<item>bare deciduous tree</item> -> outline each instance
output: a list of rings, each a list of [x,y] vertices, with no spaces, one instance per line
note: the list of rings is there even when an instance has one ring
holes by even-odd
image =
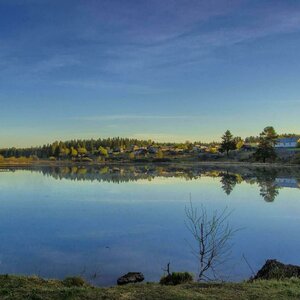
[[[166,268],[162,268],[163,271],[167,273],[168,277],[169,276],[171,275],[170,270],[170,263],[169,261]]]
[[[198,281],[216,280],[221,279],[217,272],[218,268],[229,259],[232,246],[230,241],[236,231],[229,226],[228,219],[232,211],[228,212],[227,207],[219,213],[215,210],[210,217],[208,216],[206,208],[202,205],[200,210],[194,208],[191,199],[190,202],[190,206],[185,209],[187,218],[186,225],[188,229],[191,233],[197,244],[197,247],[192,247],[192,253],[196,256],[199,263],[199,270]]]

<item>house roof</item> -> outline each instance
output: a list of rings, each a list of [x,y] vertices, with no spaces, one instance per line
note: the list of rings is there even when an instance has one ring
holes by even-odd
[[[292,143],[296,142],[296,144],[299,139],[299,137],[292,137],[290,138],[281,138],[277,139],[277,143]]]

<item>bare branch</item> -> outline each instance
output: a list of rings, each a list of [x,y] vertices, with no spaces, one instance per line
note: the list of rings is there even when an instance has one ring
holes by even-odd
[[[217,210],[213,211],[212,215],[209,219],[206,208],[202,205],[199,211],[194,207],[190,195],[190,202],[189,207],[185,207],[185,211],[187,219],[185,223],[187,228],[190,232],[196,242],[197,247],[191,247],[193,255],[196,256],[199,263],[199,270],[198,281],[207,281],[212,279],[216,280],[218,277],[217,267],[225,263],[229,258],[232,246],[229,242],[232,238],[236,231],[229,226],[228,219],[232,213],[232,211],[228,212],[227,207],[219,213]]]

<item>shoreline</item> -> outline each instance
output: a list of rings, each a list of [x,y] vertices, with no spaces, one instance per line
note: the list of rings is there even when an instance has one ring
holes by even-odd
[[[121,286],[101,287],[93,286],[83,280],[79,277],[70,277],[63,280],[53,279],[45,279],[35,276],[0,275],[0,298],[17,300],[26,299],[50,300],[53,299],[90,299],[88,300],[105,299],[115,300],[124,299],[128,300],[143,299],[170,300],[178,299],[186,299],[190,300],[201,299],[217,299],[228,300],[251,299],[299,299],[300,295],[300,279],[296,278],[277,280],[267,280],[247,281],[235,283],[229,282],[220,282],[200,283],[196,282],[176,285],[162,285],[158,283],[148,282]]]
[[[278,163],[271,163],[249,162],[223,161],[181,161],[159,162],[153,162],[149,161],[141,162],[128,161],[118,162],[103,162],[99,163],[95,162],[82,162],[60,161],[52,162],[54,161],[37,161],[39,162],[17,163],[0,163],[0,169],[9,168],[34,167],[70,167],[74,166],[85,167],[94,167],[117,166],[141,166],[145,165],[166,166],[172,166],[195,167],[200,166],[217,167],[247,167],[280,168],[299,168],[300,170],[300,165],[296,164]]]

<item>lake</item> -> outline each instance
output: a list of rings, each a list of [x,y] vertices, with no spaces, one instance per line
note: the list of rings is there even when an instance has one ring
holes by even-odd
[[[115,284],[118,277],[130,271],[139,271],[144,273],[146,281],[158,281],[167,263],[171,262],[171,271],[188,271],[197,274],[198,262],[192,253],[191,246],[196,245],[185,223],[186,217],[185,208],[189,205],[190,197],[194,207],[204,206],[209,213],[215,210],[221,211],[225,208],[232,212],[228,220],[232,228],[238,229],[233,238],[230,259],[220,266],[219,274],[223,279],[236,281],[249,278],[252,274],[243,256],[254,271],[258,270],[268,258],[275,258],[285,263],[300,264],[300,241],[299,237],[300,219],[300,170],[285,168],[266,168],[199,166],[141,166],[88,167],[55,167],[27,169],[0,169],[0,273],[31,275],[35,274],[47,278],[63,278],[67,276],[81,275],[93,284],[104,286]]]

